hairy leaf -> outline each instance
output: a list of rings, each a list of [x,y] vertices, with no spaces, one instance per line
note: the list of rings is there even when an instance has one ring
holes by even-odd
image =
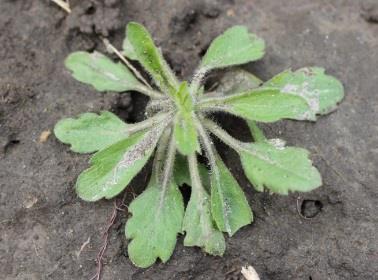
[[[115,63],[110,59],[98,52],[91,53],[80,51],[70,54],[65,61],[65,66],[71,71],[74,78],[79,81],[91,85],[99,91],[112,91],[121,92],[131,90],[138,90],[138,88],[142,86],[138,80],[133,75],[122,63]]]
[[[261,86],[262,80],[257,77],[251,73],[247,71],[240,68],[236,68],[228,71],[223,75],[219,81],[219,84],[216,91],[220,93],[224,96],[244,92],[250,90],[255,89]],[[247,120],[246,121],[253,137],[256,142],[264,141],[265,137],[262,132],[257,125],[255,121]]]
[[[200,148],[197,137],[197,133],[195,127],[193,123],[193,118],[192,113],[186,114],[180,113],[176,116],[175,120],[174,133],[177,146],[178,150],[184,155],[188,155],[200,150]]]
[[[172,254],[176,244],[177,234],[181,231],[184,212],[184,206],[182,196],[176,185],[171,183],[164,189],[152,179],[148,188],[138,197],[131,203],[128,209],[132,216],[127,222],[125,229],[126,238],[132,239],[128,246],[128,253],[131,260],[135,265],[144,268],[151,266],[159,257],[164,263],[168,260]]]
[[[71,150],[80,153],[91,153],[105,148],[128,136],[127,129],[127,124],[112,113],[104,110],[100,115],[93,113],[86,113],[79,115],[77,119],[70,118],[62,119],[55,125],[54,132],[55,136],[63,143],[71,145]]]
[[[188,164],[188,163],[185,156],[178,154],[177,153],[176,157],[173,175],[174,175],[174,179],[176,183],[178,186],[182,186],[184,184],[191,186],[192,185],[190,175]],[[200,175],[201,180],[206,190],[210,191],[210,184],[209,171],[205,165],[201,163],[198,163],[198,167]]]
[[[276,193],[286,194],[290,191],[297,191],[308,192],[322,185],[321,176],[308,157],[308,151],[304,149],[292,147],[285,147],[279,143],[273,145],[267,142],[251,143],[246,145],[246,151],[240,152],[241,161],[246,175],[250,181],[258,191],[262,191],[264,186]]]
[[[240,68],[234,68],[226,71],[220,79],[216,88],[216,92],[224,96],[249,91],[258,87],[262,84],[261,80],[251,73],[247,71]]]
[[[211,214],[211,205],[209,196],[202,184],[196,155],[192,155],[188,157],[192,190],[191,195],[185,214],[183,224],[183,229],[186,233],[184,241],[184,246],[200,246],[204,251],[213,255],[223,255],[225,248],[225,241],[222,232],[217,229]]]
[[[213,255],[223,255],[225,248],[225,241],[222,232],[217,229],[215,224],[213,221],[211,213],[211,204],[209,195],[203,190],[199,190],[193,187],[190,199],[186,209],[183,225],[183,229],[186,233],[184,241],[184,246],[197,246],[202,248],[206,252]]]
[[[176,104],[178,108],[178,112],[175,119],[174,134],[178,150],[184,155],[188,155],[200,150],[197,132],[194,123],[194,118],[193,105],[192,100],[187,87],[187,83],[183,82],[180,87],[180,88],[175,97]]]
[[[231,236],[240,228],[243,226],[251,223],[253,219],[252,212],[244,194],[237,182],[231,173],[219,157],[216,162],[216,166],[211,175],[211,209],[213,217],[218,227],[221,231],[226,232]]]
[[[120,193],[129,183],[137,173],[141,170],[148,160],[152,153],[155,147],[164,127],[159,126],[146,133],[138,133],[130,137],[120,141],[113,145],[97,153],[92,157],[90,162],[92,166],[79,175],[76,186],[77,193],[83,200],[90,201],[95,201],[104,198],[110,199]]]
[[[257,89],[239,94],[232,95],[222,98],[214,98],[209,101],[204,101],[203,107],[215,110],[225,111],[249,120],[264,122],[273,122],[282,119],[291,119],[302,120],[306,118],[309,110],[309,106],[306,101],[301,97],[289,94],[282,94],[278,89],[263,88],[265,89]]]
[[[177,79],[172,71],[164,59],[158,48],[155,45],[151,36],[147,30],[141,25],[134,22],[132,22],[127,25],[127,37],[132,47],[133,47],[135,56],[145,69],[149,72],[159,88],[165,91],[172,95],[175,94],[178,88],[178,83]]]
[[[263,40],[254,34],[248,32],[247,28],[243,26],[235,26],[228,29],[214,40],[211,44],[201,62],[200,68],[208,70],[230,66],[243,64],[260,59],[264,54],[265,44]]]
[[[290,70],[287,70],[277,75],[263,85],[266,87],[279,89],[284,93],[291,94],[299,96],[305,99],[309,105],[308,119],[314,120],[316,114],[326,114],[335,109],[337,105],[337,103],[341,101],[344,95],[343,85],[335,78],[325,74],[325,70],[323,68],[313,67],[305,67],[294,72]]]
[[[127,37],[125,37],[125,38],[122,45],[123,51],[123,55],[132,60],[138,60],[138,58],[137,54],[136,54],[134,49]]]

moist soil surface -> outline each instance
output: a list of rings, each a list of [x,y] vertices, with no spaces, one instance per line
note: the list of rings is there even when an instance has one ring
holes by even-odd
[[[227,249],[223,258],[208,256],[197,248],[184,247],[180,236],[172,258],[165,264],[158,263],[147,269],[136,268],[128,259],[123,227],[128,216],[127,210],[118,212],[114,224],[109,231],[108,246],[103,258],[102,279],[243,279],[240,273],[241,265],[252,265],[263,279],[301,279],[305,280],[378,279],[378,128],[377,124],[378,110],[378,3],[374,1],[342,0],[304,0],[300,1],[252,0],[165,1],[71,0],[72,13],[68,14],[49,0],[0,0],[0,279],[89,279],[96,271],[95,258],[103,242],[103,233],[112,215],[114,201],[84,202],[75,195],[74,186],[77,175],[88,166],[89,155],[75,154],[53,136],[46,137],[59,119],[89,111],[110,110],[129,122],[141,121],[147,100],[136,93],[101,93],[74,80],[63,66],[64,59],[70,52],[80,50],[105,50],[100,38],[107,37],[120,49],[126,24],[132,20],[143,23],[150,30],[172,67],[180,78],[188,79],[213,38],[231,25],[242,24],[265,39],[267,46],[266,56],[261,60],[243,67],[264,79],[290,67],[321,66],[344,83],[346,96],[336,112],[319,119],[316,123],[285,121],[262,127],[270,138],[285,138],[288,144],[307,148],[323,177],[323,186],[312,192],[282,196],[256,192],[246,180],[236,154],[218,143],[224,159],[244,190],[255,215],[254,223],[244,227],[231,238],[227,238]],[[246,140],[250,137],[245,125],[236,118],[221,116],[221,121],[229,132],[240,139]],[[123,195],[127,205],[143,188],[148,178],[147,168],[133,182]]]

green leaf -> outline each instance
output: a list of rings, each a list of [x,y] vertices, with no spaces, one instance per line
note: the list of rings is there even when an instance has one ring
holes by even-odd
[[[127,37],[126,36],[123,42],[122,49],[123,47],[123,55],[132,60],[138,60],[138,58],[137,54],[136,54],[134,49]]]
[[[252,136],[255,142],[263,142],[267,141],[267,140],[262,130],[260,129],[255,121],[247,121],[247,124],[251,133]]]
[[[177,153],[176,157],[174,169],[174,179],[177,185],[181,186],[185,184],[189,186],[191,186],[191,181],[189,169],[187,161],[185,156],[178,154]],[[210,184],[209,171],[205,165],[201,163],[198,163],[198,167],[200,175],[201,181],[203,184],[206,190],[210,190]]]
[[[188,114],[178,113],[175,119],[174,134],[175,139],[178,150],[184,155],[188,155],[200,150],[200,146],[199,146],[197,134],[195,126],[193,122],[193,114]]]
[[[200,150],[200,146],[198,141],[198,137],[194,122],[194,116],[193,105],[191,97],[188,90],[187,83],[183,82],[180,87],[180,88],[175,97],[176,104],[178,108],[178,112],[176,115],[174,129],[174,134],[177,148],[183,155],[188,155]]]
[[[249,91],[253,89],[257,88],[262,84],[262,80],[257,77],[251,73],[247,71],[240,68],[234,68],[225,72],[218,82],[219,84],[217,88],[216,87],[216,92],[221,94],[224,96]]]
[[[119,194],[130,182],[133,178],[144,166],[150,157],[164,128],[165,127],[159,126],[145,133],[137,133],[128,138],[124,139],[109,147],[97,153],[90,159],[91,167],[80,174],[77,181],[76,190],[78,194],[83,200],[90,201],[96,201],[102,198],[109,199]]]
[[[219,85],[215,90],[225,96],[232,94],[240,93],[260,87],[263,81],[251,73],[247,71],[240,68],[235,68],[228,71],[223,75],[219,81]],[[266,139],[261,129],[260,130],[255,121],[247,120],[248,125],[254,140],[257,142],[265,141]]]
[[[217,255],[222,256],[225,250],[225,241],[222,232],[217,229],[212,219],[211,210],[210,198],[206,191],[197,189],[193,187],[190,199],[186,209],[183,225],[183,229],[186,233],[184,241],[184,246],[197,246],[203,248],[204,251],[212,255]]]
[[[138,88],[142,86],[138,80],[133,75],[122,63],[115,63],[110,59],[98,52],[90,53],[80,51],[69,54],[65,61],[65,66],[71,71],[74,78],[79,81],[91,85],[99,91],[113,91],[120,92],[132,90],[138,90]]]
[[[133,47],[135,56],[145,69],[149,72],[159,88],[164,91],[172,95],[176,93],[179,85],[177,79],[172,71],[164,59],[162,55],[158,49],[155,45],[151,36],[147,30],[140,24],[132,22],[127,25],[127,37],[132,47]]]
[[[105,148],[127,137],[128,136],[127,129],[127,124],[124,122],[111,112],[104,111],[100,113],[100,115],[93,113],[86,113],[79,115],[77,119],[71,118],[61,119],[55,126],[54,131],[55,136],[63,143],[71,145],[71,150],[80,153],[91,153]]]
[[[252,33],[249,33],[245,26],[235,26],[228,29],[221,35],[216,38],[211,44],[201,62],[200,69],[204,69],[209,70],[217,68],[222,68],[230,66],[243,64],[260,59],[264,54],[265,44],[263,40]]]
[[[276,193],[283,194],[288,194],[289,191],[298,191],[305,192],[310,191],[322,185],[321,177],[317,169],[313,166],[309,158],[308,150],[292,147],[285,147],[277,140],[275,145],[267,142],[255,143],[250,143],[245,146],[246,150],[239,153],[244,170],[246,175],[257,191],[262,191],[264,186]]]
[[[225,248],[225,241],[222,232],[217,229],[211,214],[211,208],[210,197],[202,185],[197,159],[197,155],[192,155],[188,157],[192,190],[190,199],[186,209],[183,224],[183,229],[186,233],[184,241],[184,246],[199,246],[206,252],[213,255],[223,255]]]
[[[264,122],[274,122],[283,119],[291,119],[302,120],[307,118],[307,114],[309,110],[309,106],[305,100],[301,97],[289,94],[283,94],[277,89],[261,88],[250,91],[221,98],[212,98],[204,101],[204,103],[200,106],[214,110],[225,111],[246,119],[249,120]]]
[[[131,203],[128,209],[132,216],[127,222],[125,229],[126,238],[132,239],[128,246],[128,253],[131,260],[136,266],[144,268],[151,266],[159,258],[165,263],[173,253],[176,243],[177,234],[181,231],[184,212],[184,206],[182,196],[176,185],[173,183],[168,184],[167,189],[164,189],[152,179],[148,188],[138,197]]]
[[[291,94],[299,96],[303,98],[308,102],[310,111],[308,113],[309,119],[311,120],[315,119],[315,114],[326,114],[335,109],[337,105],[342,99],[344,95],[344,90],[342,84],[335,78],[325,74],[325,70],[323,68],[313,67],[305,67],[294,72],[290,70],[287,70],[277,75],[263,85],[266,87],[279,89],[284,93]]]
[[[220,158],[218,156],[216,163],[215,169],[212,170],[211,179],[211,209],[213,217],[216,222],[217,226],[221,231],[226,232],[231,236],[241,227],[251,223],[253,219],[253,215],[246,198],[238,183]]]

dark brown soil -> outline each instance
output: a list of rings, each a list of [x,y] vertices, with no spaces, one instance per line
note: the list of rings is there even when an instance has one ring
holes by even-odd
[[[95,271],[95,258],[101,243],[101,235],[112,212],[113,201],[86,203],[77,198],[73,189],[76,177],[87,165],[88,157],[72,153],[52,135],[43,143],[39,142],[40,133],[51,130],[59,119],[87,111],[112,110],[128,121],[141,120],[145,99],[136,94],[100,94],[93,89],[75,81],[63,67],[63,60],[71,52],[77,50],[104,50],[99,36],[107,36],[119,48],[126,23],[133,19],[147,26],[180,77],[188,78],[211,40],[226,28],[235,24],[244,24],[266,40],[268,48],[264,59],[245,67],[265,79],[286,68],[316,65],[324,67],[344,83],[347,96],[338,111],[314,123],[284,122],[264,127],[269,136],[286,138],[289,144],[308,148],[324,179],[324,186],[310,193],[281,196],[255,192],[247,182],[235,154],[227,150],[222,154],[243,187],[255,214],[255,223],[243,228],[232,238],[227,240],[227,251],[223,258],[207,256],[197,248],[184,248],[180,237],[174,254],[167,264],[157,264],[146,270],[136,268],[128,261],[123,228],[128,213],[120,212],[110,235],[109,247],[105,254],[104,279],[242,279],[239,272],[242,265],[252,264],[263,279],[301,279],[305,280],[378,279],[378,100],[377,96],[378,66],[378,30],[376,1],[344,0],[285,0],[249,0],[165,1],[71,0],[72,12],[69,16],[49,0],[0,0],[0,279],[89,279]],[[222,118],[232,134],[242,138],[248,137],[245,127],[233,118]],[[136,193],[142,189],[145,179],[143,173],[131,184]],[[78,256],[79,249],[89,238],[90,242]],[[129,187],[128,201],[133,197]]]

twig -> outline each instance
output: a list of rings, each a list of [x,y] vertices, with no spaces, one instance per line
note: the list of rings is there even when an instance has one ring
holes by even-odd
[[[56,4],[68,13],[72,13],[71,12],[70,6],[68,1],[60,0],[50,0]]]
[[[138,79],[144,83],[150,90],[151,88],[151,87],[148,83],[142,76],[139,72],[123,55],[110,43],[108,39],[104,38],[102,38],[103,43],[104,43],[106,48],[109,52],[114,53],[118,56],[135,75]]]

